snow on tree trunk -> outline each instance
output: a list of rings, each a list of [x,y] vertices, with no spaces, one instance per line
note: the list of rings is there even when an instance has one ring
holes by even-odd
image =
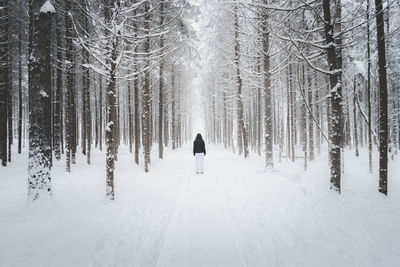
[[[270,44],[270,40],[269,33],[267,28],[268,18],[267,13],[264,18],[264,25],[263,33],[264,31],[263,38],[264,66],[264,83],[265,103],[264,107],[265,111],[265,118],[264,116],[265,124],[265,150],[266,164],[266,168],[273,168],[273,147],[272,116],[272,111],[271,107],[272,103],[271,90],[270,65],[270,58],[269,54]]]
[[[234,8],[235,30],[235,35],[234,39],[235,45],[235,66],[236,70],[237,92],[237,132],[238,146],[239,154],[244,153],[244,157],[247,158],[249,153],[248,148],[248,137],[247,130],[245,125],[244,116],[244,110],[242,90],[243,84],[240,68],[240,48],[239,31],[240,31],[239,27],[238,8],[238,4],[236,3]]]
[[[378,51],[379,93],[379,139],[379,187],[378,191],[386,195],[387,195],[387,184],[388,150],[388,92],[387,81],[386,62],[385,43],[384,22],[382,8],[382,0],[375,0],[376,12],[377,35]]]
[[[43,195],[51,195],[50,156],[51,158],[51,134],[48,130],[51,124],[50,109],[51,76],[49,75],[51,67],[51,34],[50,36],[53,15],[55,14],[54,8],[48,0],[38,10],[37,6],[41,1],[38,0],[33,2],[34,8],[34,29],[32,46],[31,65],[31,89],[29,93],[29,119],[30,123],[29,132],[29,153],[28,170],[29,174],[28,179],[28,198],[31,200],[37,200]]]
[[[163,121],[164,99],[164,79],[163,75],[164,69],[164,61],[162,56],[161,59],[159,71],[159,77],[160,81],[159,88],[159,105],[158,128],[158,132],[159,158],[162,159],[163,157]],[[164,19],[164,1],[161,1],[160,6],[160,26],[161,30],[163,29]],[[163,49],[164,45],[164,38],[163,34],[160,38],[160,49]]]
[[[149,172],[150,155],[151,141],[152,143],[151,136],[151,129],[150,122],[151,118],[150,113],[151,112],[150,107],[150,71],[146,70],[144,74],[144,96],[143,94],[144,102],[144,126],[145,124],[144,131],[144,156],[145,172]],[[150,26],[149,22],[150,18],[150,8],[148,2],[145,5],[145,10],[146,16],[144,24],[145,35],[147,35],[146,39],[144,43],[145,63],[146,67],[150,67],[150,53],[149,55],[150,49],[150,36],[148,36],[150,32]]]
[[[330,138],[331,142],[330,153],[330,160],[331,176],[330,181],[331,185],[331,189],[340,193],[341,191],[341,156],[342,134],[342,86],[339,77],[339,73],[342,71],[336,69],[338,65],[334,39],[333,37],[334,29],[333,23],[331,19],[330,0],[323,0],[323,8],[325,24],[324,24],[326,43],[328,47],[327,52],[327,61],[329,66],[329,70],[333,73],[329,75],[330,87],[331,109],[331,125]]]

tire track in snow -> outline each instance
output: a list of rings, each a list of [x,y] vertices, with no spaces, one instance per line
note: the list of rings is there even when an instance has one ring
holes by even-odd
[[[167,235],[165,239],[156,266],[246,266],[237,243],[232,225],[230,225],[226,210],[221,200],[221,196],[216,184],[215,177],[207,174],[201,175],[193,174],[192,167],[193,163],[184,161],[185,169],[186,175],[184,183],[177,198],[176,207],[170,221]]]
[[[242,250],[239,246],[239,240],[237,235],[238,231],[236,227],[234,227],[233,223],[233,219],[229,212],[228,211],[227,206],[225,200],[225,198],[222,193],[220,184],[219,184],[217,176],[213,176],[213,180],[216,188],[218,192],[219,200],[223,209],[223,212],[225,219],[234,239],[235,247],[237,252],[240,257],[243,266],[248,266],[243,255]]]
[[[165,248],[165,241],[167,237],[171,230],[171,224],[172,218],[174,218],[178,215],[176,215],[178,207],[178,201],[183,193],[182,193],[185,187],[186,179],[185,181],[181,181],[180,190],[178,190],[178,192],[175,198],[174,205],[174,207],[170,216],[169,217],[167,225],[167,229],[165,233],[160,241],[159,245],[160,249],[158,251],[155,262],[154,266],[159,266],[159,262],[160,256],[163,251]]]

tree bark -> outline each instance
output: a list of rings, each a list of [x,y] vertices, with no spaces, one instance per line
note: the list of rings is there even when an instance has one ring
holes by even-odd
[[[29,95],[30,104],[29,109],[29,119],[30,123],[29,130],[29,153],[28,170],[29,174],[28,179],[28,198],[32,201],[37,200],[44,195],[51,195],[51,177],[50,173],[51,139],[50,127],[51,123],[50,111],[51,107],[51,101],[50,97],[51,91],[51,75],[49,75],[51,68],[51,35],[50,35],[53,16],[55,12],[54,8],[43,12],[40,5],[42,1],[37,0],[33,2],[34,14],[34,29],[32,46],[31,67],[32,83]]]
[[[9,4],[8,0],[1,0],[0,3],[0,56],[1,60],[0,65],[0,154],[2,165],[5,166],[7,165],[7,133],[7,116],[8,96],[10,88],[9,77],[9,42],[8,38],[9,26]]]
[[[341,64],[339,65],[337,61],[337,53],[335,47],[335,41],[333,37],[334,29],[334,25],[331,19],[330,0],[323,0],[324,24],[326,43],[328,47],[327,50],[327,61],[329,66],[329,70],[333,73],[329,77],[330,84],[331,104],[331,113],[332,117],[331,124],[330,141],[331,139],[330,157],[331,177],[330,181],[331,185],[331,189],[339,193],[341,192],[341,157],[342,135],[342,86],[341,81],[339,78],[339,74],[341,71]],[[340,67],[340,69],[336,68]]]
[[[382,0],[375,0],[376,14],[377,33],[378,53],[378,61],[379,83],[379,126],[379,171],[379,191],[387,196],[387,178],[388,156],[388,89],[387,82],[386,59],[385,44],[384,21],[383,15]]]
[[[238,5],[239,4],[235,3],[234,10],[234,16],[235,34],[234,38],[235,46],[235,65],[236,71],[237,93],[237,133],[239,156],[243,153],[245,158],[248,157],[248,136],[245,124],[244,117],[244,112],[242,91],[243,83],[241,75],[240,66],[240,51],[239,30]]]
[[[269,40],[269,31],[267,27],[268,19],[268,15],[265,15],[264,20],[265,20],[264,25],[263,32],[263,41],[264,63],[264,85],[265,101],[264,105],[265,113],[264,121],[265,125],[265,150],[266,164],[266,168],[273,168],[273,140],[272,117],[272,111],[271,107],[272,103],[271,90],[270,64],[270,58],[269,51],[270,47]],[[269,1],[265,1],[266,5]]]

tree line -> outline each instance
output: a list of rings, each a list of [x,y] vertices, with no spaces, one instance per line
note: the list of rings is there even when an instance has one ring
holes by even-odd
[[[19,154],[25,145],[25,140],[29,140],[29,159],[28,198],[34,201],[44,195],[51,195],[51,168],[54,160],[61,160],[64,154],[66,172],[73,172],[79,151],[87,157],[87,164],[91,164],[91,149],[106,150],[106,194],[109,199],[114,199],[114,177],[115,163],[118,159],[118,149],[121,144],[128,145],[136,164],[143,160],[145,171],[149,172],[151,163],[150,151],[154,143],[158,142],[159,158],[163,158],[163,147],[170,146],[175,150],[191,137],[190,92],[186,85],[192,67],[185,63],[193,49],[189,42],[192,32],[185,19],[190,12],[197,12],[186,1],[120,0],[24,0],[14,1],[0,0],[1,47],[0,108],[0,156],[3,167],[12,161],[12,146],[16,141]],[[143,157],[140,156],[139,150],[143,150]]]
[[[330,179],[331,189],[341,193],[341,178],[345,168],[344,149],[354,149],[355,156],[359,156],[359,146],[368,146],[369,156],[369,170],[372,174],[373,149],[379,150],[379,192],[387,195],[388,155],[393,158],[398,154],[400,132],[399,55],[399,4],[395,1],[322,0],[318,1],[237,0],[233,1],[207,1],[203,11],[212,14],[202,27],[201,42],[213,43],[213,47],[207,46],[202,53],[211,55],[202,61],[203,66],[212,66],[203,74],[204,88],[204,108],[207,133],[207,138],[216,143],[222,143],[248,158],[249,149],[264,155],[266,169],[273,168],[275,159],[303,160],[305,169],[321,152],[321,147],[327,147],[329,151]]]
[[[355,156],[359,156],[359,146],[368,146],[369,170],[372,174],[373,150],[379,151],[379,191],[386,195],[389,155],[393,160],[398,152],[400,139],[399,46],[399,3],[393,0],[362,1],[358,0],[256,0],[204,1],[200,7],[183,0],[20,0],[16,1],[0,0],[0,156],[3,167],[12,160],[12,145],[16,141],[19,154],[29,139],[29,199],[36,200],[43,194],[51,194],[51,168],[54,160],[65,159],[66,171],[73,172],[77,153],[83,153],[90,165],[92,148],[106,151],[106,196],[114,200],[114,173],[120,144],[127,145],[136,164],[143,160],[145,172],[150,171],[152,146],[158,143],[158,157],[163,158],[165,146],[176,148],[192,138],[192,80],[197,77],[201,84],[203,117],[207,140],[212,143],[220,143],[247,158],[252,150],[264,157],[266,170],[274,167],[274,160],[303,160],[305,168],[320,155],[323,148],[329,149],[330,180],[331,190],[341,193],[341,176],[344,171],[344,149],[353,149]],[[192,26],[200,15],[205,18],[195,34]]]

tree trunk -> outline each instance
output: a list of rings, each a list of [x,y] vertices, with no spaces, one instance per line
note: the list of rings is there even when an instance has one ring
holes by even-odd
[[[359,156],[358,131],[357,126],[358,128],[357,117],[356,100],[358,96],[356,86],[356,78],[354,74],[353,91],[353,110],[354,134],[354,138],[355,154],[357,158]]]
[[[66,88],[67,91],[66,96],[66,134],[66,171],[70,173],[71,167],[71,160],[73,148],[73,141],[74,135],[73,133],[74,129],[73,125],[74,121],[72,118],[73,114],[72,110],[73,108],[72,103],[74,103],[72,90],[73,91],[75,86],[74,79],[74,47],[72,37],[73,39],[72,18],[68,14],[72,9],[72,5],[71,0],[67,0],[65,4],[66,11],[65,15],[66,39]]]
[[[0,65],[0,155],[3,167],[7,165],[7,102],[9,89],[10,85],[9,80],[9,42],[8,38],[9,24],[9,5],[8,0],[1,0],[0,3],[0,56],[1,60]]]
[[[305,84],[305,78],[306,80],[305,73],[305,68],[306,67],[302,66],[302,91],[303,96],[302,107],[302,138],[304,157],[304,170],[307,170],[307,158],[308,160],[307,151],[308,147],[307,146],[307,108],[306,103]],[[308,92],[310,92],[312,88],[308,88]],[[307,76],[310,77],[309,73]],[[310,98],[309,101],[309,106],[310,104]]]
[[[310,71],[311,71],[309,68],[308,79],[308,103],[309,107],[308,118],[308,129],[309,133],[308,137],[309,143],[309,157],[310,161],[314,161],[315,157],[314,150],[315,152],[314,145],[314,122],[313,117],[314,109],[313,98],[313,94],[312,77]]]
[[[379,163],[379,191],[387,196],[387,178],[388,156],[388,89],[387,84],[386,61],[385,43],[384,22],[383,15],[382,0],[375,0],[376,12],[377,36],[378,50],[379,94],[379,108],[379,156],[380,154]]]
[[[164,66],[163,57],[161,57],[160,59],[159,80],[160,78],[159,91],[159,102],[158,131],[158,135],[159,141],[158,139],[159,151],[159,158],[162,159],[163,157],[163,117],[164,103],[163,99],[164,89],[164,76],[163,78]],[[164,1],[161,1],[160,6],[160,28],[161,32],[163,30],[164,18]],[[163,49],[164,45],[164,37],[162,34],[160,37],[160,49]]]
[[[22,43],[22,31],[21,22],[19,25],[19,30],[18,51],[19,51],[18,56],[19,56],[18,63],[18,153],[21,154],[22,146],[22,116],[23,112],[22,97],[22,47],[21,49]]]
[[[264,118],[265,122],[265,150],[266,164],[266,168],[273,168],[273,143],[272,120],[272,111],[271,107],[272,103],[271,90],[270,65],[270,59],[269,50],[270,46],[269,42],[269,34],[267,26],[268,18],[266,14],[264,20],[265,18],[263,33],[264,31],[263,41],[264,63],[264,82],[265,104],[264,102],[265,116]],[[265,1],[266,4],[269,1]]]
[[[62,61],[63,63],[62,52],[63,48],[62,43],[62,25],[60,16],[56,16],[58,17],[58,22],[56,26],[57,44],[57,53],[56,84],[56,88],[54,104],[55,105],[54,110],[54,118],[53,125],[54,123],[53,130],[54,128],[53,137],[53,147],[56,159],[59,160],[61,159],[61,152],[60,148],[61,144],[61,137],[62,111],[61,107],[62,103],[62,78],[63,66]]]
[[[172,96],[171,111],[172,115],[171,122],[171,134],[172,150],[175,150],[176,148],[176,114],[175,109],[176,111],[175,104],[176,104],[175,97],[175,89],[176,91],[175,84],[175,78],[176,76],[174,68],[172,71],[172,82],[171,80],[172,86]]]
[[[146,70],[144,74],[144,92],[143,96],[144,104],[144,130],[143,128],[144,134],[144,158],[145,172],[149,171],[151,141],[150,110],[150,70]],[[149,22],[150,16],[149,10],[150,8],[148,2],[145,5],[145,12],[144,33],[145,35],[149,35],[150,31],[150,26]],[[150,49],[150,38],[151,37],[147,36],[144,42],[145,64],[148,68],[150,65],[150,61],[149,57]]]
[[[29,174],[28,179],[28,198],[33,201],[38,199],[43,195],[51,195],[51,182],[50,167],[51,145],[51,133],[49,130],[51,123],[51,101],[50,97],[51,89],[51,75],[49,75],[51,68],[51,33],[52,18],[55,12],[55,8],[51,6],[50,2],[46,2],[48,8],[44,9],[40,7],[40,1],[34,1],[33,5],[34,11],[34,29],[32,46],[31,67],[32,82],[31,89],[29,93],[29,119],[30,123],[29,132],[29,153],[28,170]]]
[[[337,61],[337,55],[335,47],[335,41],[333,37],[334,30],[334,26],[331,20],[330,4],[330,0],[323,0],[323,8],[325,24],[324,24],[326,43],[328,47],[327,50],[327,61],[329,66],[329,70],[333,73],[329,77],[330,83],[331,105],[331,112],[332,117],[331,124],[330,141],[331,139],[330,157],[331,177],[330,181],[331,185],[331,189],[340,193],[341,191],[341,157],[342,135],[342,88],[341,81],[338,74],[341,72],[341,64],[339,65]]]
[[[103,139],[103,88],[102,75],[99,75],[99,127],[98,125],[99,131],[99,147],[100,151],[102,151]]]
[[[244,110],[243,103],[242,88],[243,84],[240,69],[240,51],[239,30],[238,8],[238,4],[236,3],[234,8],[235,30],[234,43],[235,41],[235,65],[236,71],[237,93],[237,132],[238,144],[239,156],[243,151],[245,159],[248,155],[248,136],[244,120]]]

